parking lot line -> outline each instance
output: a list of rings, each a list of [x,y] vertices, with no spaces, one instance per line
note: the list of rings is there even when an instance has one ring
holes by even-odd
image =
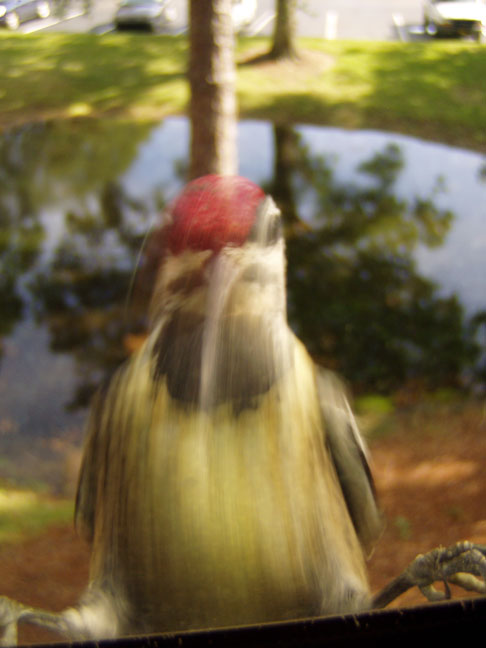
[[[408,39],[408,34],[402,14],[394,13],[392,16],[393,23],[397,32],[400,41],[405,43]]]
[[[22,26],[21,33],[25,34],[29,34],[41,31],[47,28],[58,24],[84,15],[84,11],[79,11],[68,14],[62,18],[55,18],[45,19],[41,21],[35,21],[34,23],[25,25]]]
[[[249,36],[254,36],[261,32],[275,17],[275,12],[266,11],[256,20],[254,22],[250,28],[246,32]]]
[[[324,39],[329,40],[335,40],[337,37],[338,13],[334,11],[327,11],[325,16]]]

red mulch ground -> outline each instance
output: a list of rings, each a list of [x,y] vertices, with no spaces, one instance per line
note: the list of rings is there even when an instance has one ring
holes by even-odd
[[[373,591],[377,591],[399,573],[415,556],[439,545],[446,545],[465,539],[486,544],[486,417],[484,406],[476,406],[456,411],[450,407],[431,415],[418,410],[394,417],[393,432],[372,443],[373,468],[378,492],[387,520],[387,528],[370,561],[370,578]],[[75,602],[87,582],[88,570],[88,549],[76,536],[72,528],[50,528],[39,537],[27,540],[20,545],[0,547],[0,593],[32,605],[58,611]],[[53,639],[48,635],[33,629],[21,630],[20,640],[25,643]],[[393,606],[424,604],[421,595],[415,590],[403,595]],[[454,595],[468,596],[453,587]]]

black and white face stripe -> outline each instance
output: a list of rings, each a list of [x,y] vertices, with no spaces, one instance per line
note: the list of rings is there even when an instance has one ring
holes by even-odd
[[[288,329],[286,321],[284,244],[279,211],[271,198],[265,198],[260,205],[254,226],[244,244],[240,246],[229,245],[217,253],[196,252],[185,259],[181,254],[167,260],[165,288],[162,295],[166,308],[161,313],[156,340],[153,347],[155,381],[165,380],[170,395],[180,402],[206,408],[230,401],[237,412],[255,405],[255,398],[268,391],[288,365]]]
[[[235,412],[256,407],[258,402],[257,397],[267,392],[281,373],[283,364],[275,359],[275,342],[272,338],[272,331],[261,318],[242,316],[232,316],[225,319],[218,328],[218,341],[212,379],[212,390],[209,404],[211,408],[227,402],[232,404]],[[154,379],[157,381],[165,379],[170,396],[183,404],[200,406],[201,388],[203,369],[203,348],[205,337],[205,318],[194,314],[176,313],[162,330],[154,347]]]
[[[272,198],[268,196],[259,204],[255,221],[250,231],[247,242],[254,242],[262,246],[268,246],[273,245],[282,239],[283,235],[280,211],[276,206]]]

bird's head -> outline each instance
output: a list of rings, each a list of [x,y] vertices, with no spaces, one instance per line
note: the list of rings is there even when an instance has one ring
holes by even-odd
[[[209,315],[216,312],[242,310],[253,312],[263,309],[285,311],[285,273],[284,250],[280,213],[272,199],[266,195],[261,188],[246,178],[235,176],[208,175],[189,182],[164,213],[161,226],[154,236],[149,254],[155,256],[158,269],[151,309],[152,324],[163,314],[183,307]]]
[[[253,228],[257,225],[261,205],[265,200],[265,195],[261,188],[245,178],[234,176],[207,175],[190,182],[171,205],[166,215],[167,227],[167,247],[174,256],[189,251],[209,251],[216,254],[226,247],[240,247],[245,244]]]

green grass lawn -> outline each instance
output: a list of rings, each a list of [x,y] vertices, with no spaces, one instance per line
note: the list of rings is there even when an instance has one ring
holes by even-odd
[[[250,60],[268,49],[268,41],[261,39],[242,39],[238,45],[238,95],[241,117],[264,118],[279,121],[389,130],[484,150],[486,146],[486,49],[474,43],[447,41],[415,43],[322,41],[313,39],[299,41],[302,60],[297,63],[286,62],[274,64]],[[86,115],[98,116],[107,115],[143,119],[160,119],[167,115],[185,112],[188,96],[186,73],[188,46],[186,38],[140,34],[34,34],[28,36],[0,33],[1,70],[0,75],[0,127],[46,118]]]
[[[63,499],[56,499],[45,493],[16,489],[9,486],[5,487],[0,485],[0,545],[6,542],[14,542],[36,534],[48,526],[54,524],[65,524],[73,522],[73,513],[74,505],[72,501]]]

